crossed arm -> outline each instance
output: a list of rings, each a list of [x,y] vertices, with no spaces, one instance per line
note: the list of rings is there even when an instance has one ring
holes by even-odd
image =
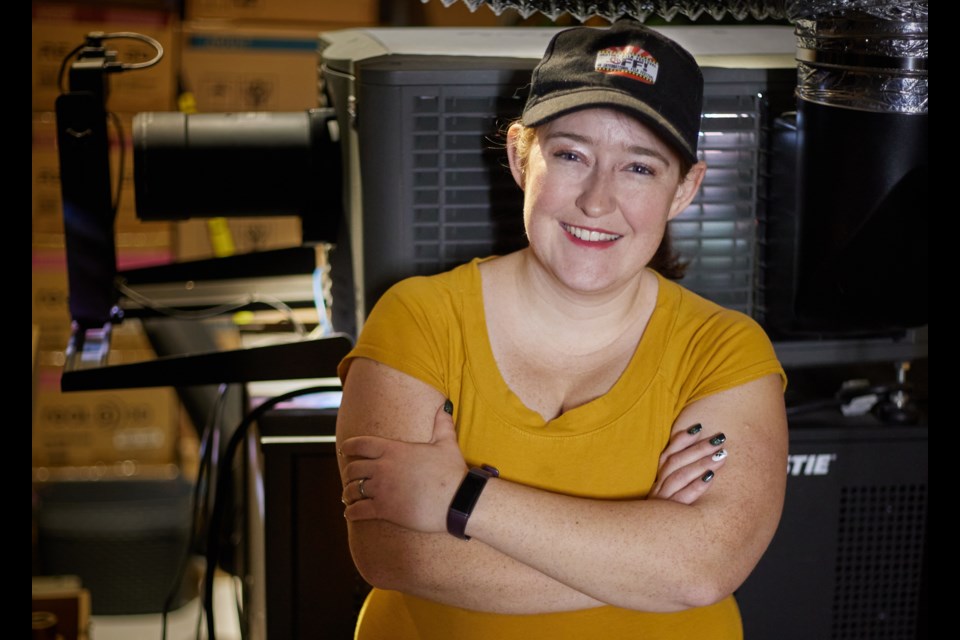
[[[357,568],[370,584],[465,608],[502,613],[540,613],[596,607],[605,604],[650,611],[671,611],[710,604],[732,593],[746,579],[772,538],[781,514],[786,477],[787,434],[781,382],[778,376],[769,376],[691,403],[678,417],[670,444],[661,459],[659,479],[648,499],[627,501],[596,500],[560,495],[499,479],[490,479],[467,525],[468,543],[445,533],[446,510],[467,468],[458,449],[451,419],[440,409],[445,399],[435,388],[382,364],[360,358],[353,363],[344,388],[337,429],[340,460],[351,549]],[[722,430],[731,456],[714,462],[709,438]],[[686,434],[686,427],[699,422],[711,425],[709,432]],[[718,471],[709,486],[700,479],[706,470]],[[364,477],[367,499],[359,500],[358,479]]]

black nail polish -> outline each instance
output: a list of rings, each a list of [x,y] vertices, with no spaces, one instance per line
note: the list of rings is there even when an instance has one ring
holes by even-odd
[[[709,482],[713,479],[715,475],[714,471],[710,470],[704,474],[701,479],[704,482]]]
[[[443,410],[447,413],[451,415],[453,414],[453,404],[451,400],[447,399],[444,404],[443,406]]]
[[[725,434],[719,433],[709,440],[711,445],[716,446],[723,444],[726,440]]]
[[[687,433],[691,435],[695,435],[701,431],[703,426],[699,423],[696,424],[687,429]]]

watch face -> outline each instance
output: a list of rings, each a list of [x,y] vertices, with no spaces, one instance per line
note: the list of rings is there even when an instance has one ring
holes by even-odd
[[[470,513],[478,498],[480,491],[487,481],[487,478],[473,473],[468,473],[465,477],[450,506],[451,509],[465,513]]]

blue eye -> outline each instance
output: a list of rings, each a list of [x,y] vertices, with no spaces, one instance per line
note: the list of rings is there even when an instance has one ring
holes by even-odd
[[[630,167],[630,171],[642,175],[656,175],[656,172],[650,167],[646,165],[642,164],[635,164]]]

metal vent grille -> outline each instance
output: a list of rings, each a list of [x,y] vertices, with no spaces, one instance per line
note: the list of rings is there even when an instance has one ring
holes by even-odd
[[[832,639],[912,640],[916,636],[918,606],[920,595],[927,514],[927,489],[925,485],[899,485],[895,486],[855,486],[842,488],[840,496],[840,518],[838,524],[838,553],[835,570],[836,578],[833,611]]]
[[[451,268],[478,256],[507,253],[526,245],[521,212],[522,204],[521,195],[506,166],[502,143],[497,142],[498,130],[519,114],[522,103],[509,96],[497,96],[487,91],[480,95],[470,95],[468,87],[441,87],[437,95],[414,95],[414,124],[412,128],[413,144],[413,217],[414,261],[417,274],[430,274]]]
[[[756,268],[759,171],[760,151],[762,147],[760,101],[755,95],[705,96],[698,156],[707,162],[708,168],[702,187],[696,198],[669,226],[674,247],[688,264],[683,284],[692,290],[726,307],[752,315],[754,307],[754,285]]]

